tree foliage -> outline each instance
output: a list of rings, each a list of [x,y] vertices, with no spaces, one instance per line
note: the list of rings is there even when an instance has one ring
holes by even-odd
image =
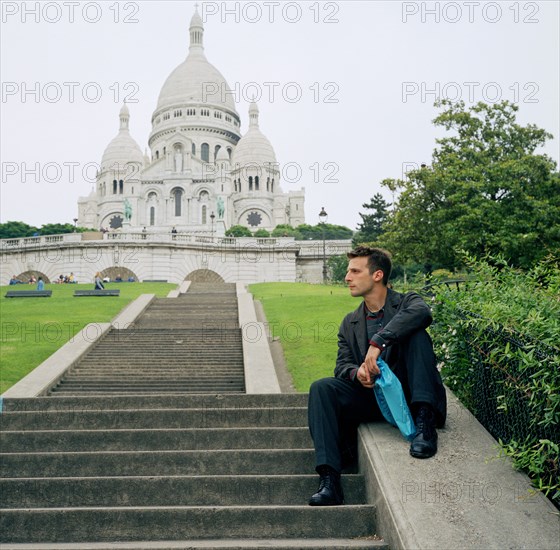
[[[433,123],[454,134],[437,140],[431,166],[409,172],[406,180],[385,179],[381,184],[393,191],[401,191],[398,201],[385,226],[386,231],[381,238],[382,244],[395,252],[400,260],[421,262],[452,269],[460,265],[460,250],[479,256],[487,254],[502,255],[515,266],[529,268],[549,253],[560,248],[560,175],[556,170],[556,163],[546,155],[535,152],[553,136],[534,125],[520,126],[516,121],[517,106],[505,101],[491,105],[480,103],[466,110],[463,102],[454,103],[444,100],[435,105],[444,109]]]
[[[246,227],[241,225],[235,225],[231,227],[225,232],[226,237],[227,236],[236,237],[251,237],[252,235],[251,231]]]
[[[558,451],[560,439],[560,315],[560,257],[551,254],[524,273],[511,267],[500,257],[481,260],[466,256],[465,261],[471,272],[470,281],[457,289],[439,285],[434,305],[434,323],[430,328],[445,382],[501,444],[504,453],[512,457],[516,467],[524,469],[538,487],[560,508],[560,461]]]
[[[272,237],[293,237],[297,240],[323,240],[323,238],[327,240],[344,240],[351,239],[353,235],[353,231],[349,228],[345,226],[330,224],[326,223],[324,224],[320,223],[314,226],[307,224],[301,224],[295,228],[287,224],[279,224],[272,232]]]
[[[8,222],[0,224],[0,239],[16,238],[29,237],[39,232],[38,228],[19,221],[8,221]]]
[[[388,218],[389,213],[388,211],[390,204],[388,204],[380,193],[376,193],[370,200],[370,202],[362,204],[362,207],[372,213],[358,213],[363,221],[357,225],[358,232],[354,235],[353,244],[369,242],[376,242],[382,234],[384,230],[384,225]]]
[[[328,268],[330,276],[330,280],[335,283],[344,283],[347,271],[348,265],[348,259],[346,255],[336,255],[328,258],[327,263]]]
[[[64,224],[45,224],[38,228],[19,221],[8,221],[8,222],[0,224],[0,239],[19,238],[29,237],[37,235],[53,235],[77,232],[81,232],[90,231],[86,228],[78,227],[68,223]]]

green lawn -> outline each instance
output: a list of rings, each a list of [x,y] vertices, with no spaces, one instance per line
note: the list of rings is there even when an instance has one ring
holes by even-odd
[[[358,307],[362,299],[352,298],[347,287],[316,285],[297,283],[263,283],[250,285],[249,290],[263,305],[272,334],[281,340],[288,369],[292,376],[295,388],[301,392],[307,392],[311,383],[319,378],[333,375],[336,360],[338,328],[344,316]]]
[[[53,291],[51,298],[4,298],[6,290],[34,290],[35,285],[1,286],[0,307],[1,330],[0,373],[0,394],[17,382],[63,345],[86,325],[92,322],[108,322],[113,318],[129,303],[140,295],[151,293],[165,297],[171,289],[177,288],[175,284],[155,283],[115,283],[106,285],[106,289],[119,288],[121,292],[119,297],[85,297],[73,298],[73,292],[77,289],[92,289],[94,285],[90,284],[45,285],[45,289]]]

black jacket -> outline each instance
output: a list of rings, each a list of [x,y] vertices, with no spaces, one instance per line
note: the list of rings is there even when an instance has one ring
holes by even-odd
[[[409,335],[418,330],[427,328],[432,322],[431,310],[421,296],[414,292],[403,294],[389,289],[384,307],[384,327],[372,339],[382,350],[386,351],[384,358],[389,364],[390,346],[404,339]],[[353,371],[363,363],[369,347],[366,322],[363,301],[356,310],[346,316],[341,323],[338,335],[338,354],[334,373],[336,377],[351,379]]]

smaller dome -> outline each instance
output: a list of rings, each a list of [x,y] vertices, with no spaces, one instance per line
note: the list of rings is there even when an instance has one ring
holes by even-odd
[[[250,126],[248,130],[238,143],[233,154],[232,163],[234,167],[238,166],[242,167],[251,164],[276,164],[277,162],[274,150],[270,142],[259,129],[258,122],[259,111],[256,103],[252,102],[249,109],[250,121]]]
[[[115,138],[113,138],[106,148],[103,154],[101,164],[101,170],[115,169],[124,170],[124,166],[130,162],[137,162],[144,165],[144,156],[137,142],[131,136],[129,132],[129,110],[125,103],[120,111],[119,115],[120,125],[119,132]]]

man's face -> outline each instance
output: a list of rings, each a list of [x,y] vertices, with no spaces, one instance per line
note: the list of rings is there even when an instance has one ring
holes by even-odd
[[[351,296],[356,297],[365,296],[373,290],[379,270],[371,274],[367,265],[368,261],[368,257],[357,257],[349,260],[347,272],[345,280],[350,290]]]

